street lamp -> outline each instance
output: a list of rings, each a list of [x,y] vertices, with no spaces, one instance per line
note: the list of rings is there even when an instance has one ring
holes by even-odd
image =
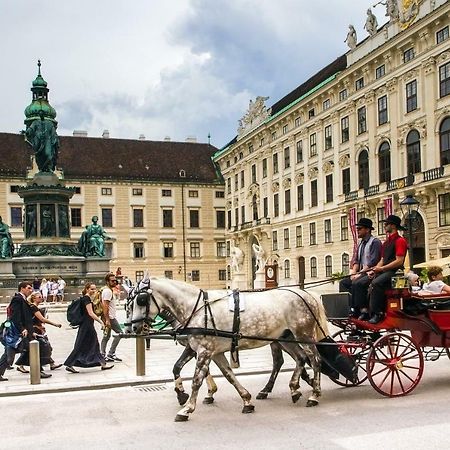
[[[413,221],[416,220],[416,216],[418,212],[419,205],[419,201],[409,194],[400,202],[401,211],[402,209],[403,216],[407,218],[407,224],[409,247],[409,251],[410,269],[412,272],[414,267],[413,248]]]

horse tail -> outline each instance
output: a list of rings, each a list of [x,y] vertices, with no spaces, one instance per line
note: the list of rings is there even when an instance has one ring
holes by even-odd
[[[326,313],[322,301],[320,297],[317,293],[310,291],[311,296],[315,299],[317,304],[315,330],[314,329],[315,337],[316,341],[319,341],[329,335],[328,323]]]

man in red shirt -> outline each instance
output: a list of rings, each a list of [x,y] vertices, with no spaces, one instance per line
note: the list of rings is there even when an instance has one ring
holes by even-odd
[[[388,235],[386,240],[383,244],[381,252],[382,257],[378,264],[373,269],[373,273],[375,277],[371,284],[370,303],[370,308],[372,316],[368,323],[376,324],[384,319],[386,303],[385,290],[391,288],[391,280],[397,270],[403,268],[408,246],[406,239],[399,235],[398,230],[406,230],[401,225],[401,221],[400,217],[394,215],[390,215],[382,222],[385,222],[385,230]],[[370,277],[371,272],[367,273]]]

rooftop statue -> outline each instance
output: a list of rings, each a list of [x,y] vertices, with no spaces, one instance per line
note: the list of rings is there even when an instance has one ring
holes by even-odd
[[[364,27],[369,34],[371,36],[375,35],[377,31],[378,25],[377,19],[370,8],[367,11],[367,17],[366,22]]]
[[[98,223],[98,217],[93,215],[92,219],[92,223],[86,227],[86,230],[82,234],[79,240],[78,247],[80,252],[85,256],[91,256],[104,257],[105,255],[104,241],[110,237],[105,233],[103,227]]]
[[[398,4],[397,0],[387,0],[381,4],[385,4],[386,6],[386,14],[384,14],[390,18],[390,20],[398,20],[399,16],[399,13]]]
[[[239,123],[238,130],[239,137],[247,131],[249,131],[261,123],[270,116],[270,107],[269,109],[265,106],[265,102],[270,97],[257,96],[255,100],[256,101],[250,100],[248,109],[245,115],[237,122]]]
[[[351,50],[355,49],[357,44],[357,36],[356,31],[353,25],[350,24],[349,26],[349,30],[346,38],[344,42],[346,42],[348,46]]]
[[[0,215],[0,258],[4,259],[6,258],[10,258],[13,256],[14,248],[12,239],[11,235],[9,231],[9,226],[2,221],[2,217]]]
[[[51,120],[46,119],[43,111],[39,112],[40,119],[34,120],[25,132],[26,141],[33,149],[35,153],[36,162],[40,172],[53,172],[55,169],[58,155],[59,143],[59,139],[56,131],[55,126]]]

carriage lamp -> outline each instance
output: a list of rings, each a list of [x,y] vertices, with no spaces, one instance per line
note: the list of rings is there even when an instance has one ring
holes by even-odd
[[[408,235],[409,248],[410,270],[412,271],[414,267],[413,248],[413,223],[416,219],[416,215],[417,215],[420,204],[418,200],[414,198],[410,193],[399,203],[404,217],[406,218]]]

